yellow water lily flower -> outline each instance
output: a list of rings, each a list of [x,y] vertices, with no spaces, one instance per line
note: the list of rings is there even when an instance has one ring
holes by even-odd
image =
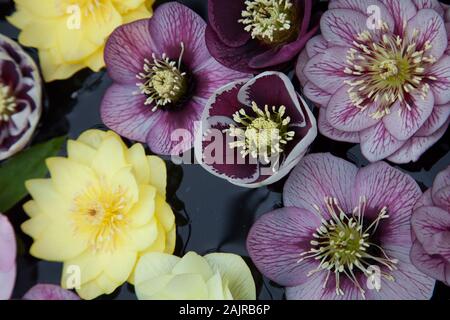
[[[22,230],[33,238],[34,242],[30,249],[30,253],[37,258],[64,263],[61,284],[63,288],[76,288],[77,293],[84,299],[92,299],[102,294],[109,294],[126,281],[132,279],[136,263],[141,255],[151,252],[173,253],[176,235],[174,214],[165,200],[166,178],[166,169],[164,161],[155,156],[146,156],[143,146],[137,143],[128,149],[119,136],[111,131],[87,130],[76,140],[68,140],[68,156],[49,158],[46,163],[52,178],[26,181],[26,187],[33,199],[24,205],[24,209],[30,218],[22,224]]]
[[[189,252],[182,258],[162,253],[150,253],[142,256],[136,267],[135,276],[135,288],[138,298],[142,300],[239,300],[256,300],[255,284],[250,270],[242,258],[238,255],[225,253],[213,253],[202,257],[193,252]]]
[[[16,12],[8,18],[9,22],[22,31],[19,36],[19,42],[23,45],[37,48],[44,78],[47,82],[60,79],[67,79],[79,70],[87,67],[97,72],[104,66],[103,53],[105,42],[114,29],[122,24],[145,18],[151,17],[154,0],[21,0],[14,0],[16,5]]]

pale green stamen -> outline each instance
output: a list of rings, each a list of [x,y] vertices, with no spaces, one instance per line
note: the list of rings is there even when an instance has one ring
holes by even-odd
[[[0,122],[7,122],[15,111],[17,106],[15,97],[11,94],[11,91],[9,86],[0,83]]]

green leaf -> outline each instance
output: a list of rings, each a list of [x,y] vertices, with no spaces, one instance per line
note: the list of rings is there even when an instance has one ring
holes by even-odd
[[[57,155],[66,139],[66,136],[55,138],[44,143],[36,145],[18,154],[0,165],[0,212],[5,212],[12,208],[17,203],[25,197],[28,193],[25,187],[25,181],[30,179],[43,178],[46,176],[48,171],[45,162],[46,158]]]

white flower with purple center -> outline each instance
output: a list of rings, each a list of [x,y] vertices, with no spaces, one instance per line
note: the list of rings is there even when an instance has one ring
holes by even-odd
[[[31,57],[16,43],[7,37],[0,35],[0,160],[5,159],[15,154],[24,148],[31,138],[39,121],[42,109],[41,98],[41,81],[38,69]]]
[[[449,124],[450,104],[450,59],[448,41],[449,34],[444,19],[444,9],[438,1],[401,0],[341,1],[330,1],[329,9],[321,18],[321,34],[310,40],[298,60],[297,74],[304,88],[304,94],[320,107],[319,129],[322,134],[335,140],[361,144],[362,153],[371,162],[386,159],[396,163],[406,163],[418,160],[422,154],[443,136]],[[380,14],[378,24],[370,25],[371,17],[367,10],[369,6],[376,6]]]
[[[379,162],[360,169],[351,163],[328,154],[312,154],[303,158],[288,178],[283,191],[283,200],[285,207],[263,215],[254,225],[248,235],[247,246],[250,256],[259,270],[270,279],[286,287],[286,298],[291,299],[346,299],[350,300],[361,299],[429,299],[433,292],[434,280],[423,274],[412,265],[409,256],[413,241],[411,233],[411,218],[413,206],[422,194],[416,182],[409,176],[383,162]]]

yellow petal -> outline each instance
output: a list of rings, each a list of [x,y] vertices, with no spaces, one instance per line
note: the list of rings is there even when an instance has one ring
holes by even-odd
[[[119,26],[123,23],[122,17],[110,1],[101,3],[101,9],[97,9],[92,13],[86,17],[87,16],[83,17],[83,20],[81,24],[81,30],[80,30],[84,37],[86,44],[83,41],[83,45],[87,45],[87,42],[94,44],[97,48],[104,45],[109,35]],[[84,59],[88,56],[80,54],[79,56]]]
[[[139,200],[132,208],[128,214],[129,219],[131,220],[131,224],[133,227],[137,226],[141,226],[148,223],[154,216],[155,210],[155,202],[156,190],[154,187],[147,185],[139,185]]]
[[[153,220],[146,225],[137,228],[133,228],[130,232],[130,236],[133,241],[135,250],[137,251],[141,251],[147,248],[156,240],[158,231],[157,222]]]
[[[155,199],[156,205],[156,216],[158,220],[162,225],[166,231],[167,231],[171,230],[175,222],[175,217],[172,210],[170,206],[164,199],[161,195],[157,194]]]
[[[94,299],[103,294],[104,294],[104,291],[102,287],[100,287],[98,283],[94,280],[91,281],[80,286],[80,288],[76,289],[77,294],[83,299],[86,300],[90,300]]]
[[[201,275],[197,274],[181,274],[173,277],[169,282],[163,289],[152,296],[153,299],[169,300],[206,300],[208,297],[208,290],[205,282]]]
[[[175,266],[172,271],[173,274],[188,274],[193,273],[201,275],[205,282],[213,276],[213,272],[207,261],[201,256],[194,252],[188,252]]]
[[[96,52],[95,52],[84,60],[83,59],[83,64],[88,67],[95,72],[97,72],[105,66],[103,51],[104,51],[104,46],[102,46],[98,48]]]
[[[116,8],[120,13],[125,13],[135,9],[142,5],[145,5],[145,0],[129,0],[125,1],[121,0],[112,0],[112,2]]]
[[[95,279],[95,280],[99,287],[103,289],[103,294],[110,294],[114,292],[122,283],[121,282],[117,282],[106,274],[102,273],[100,276]]]
[[[136,286],[135,287],[135,291],[137,296],[139,300],[153,300],[155,295],[166,287],[169,282],[173,279],[174,275],[166,274],[168,275],[162,275],[143,282]]]
[[[171,230],[167,232],[166,237],[165,247],[164,252],[170,254],[171,254],[174,252],[176,243],[176,228],[175,224],[174,224]]]
[[[157,188],[158,191],[164,198],[166,193],[166,184],[167,178],[166,165],[164,161],[160,158],[156,156],[148,156],[147,158],[149,163],[150,171],[150,176],[149,183]]]
[[[158,221],[157,226],[158,230],[158,234],[156,240],[147,248],[141,253],[142,255],[147,253],[158,252],[165,252],[166,240],[166,233],[164,229],[160,223]]]
[[[70,140],[69,139],[67,146],[68,154],[68,158],[75,161],[85,165],[87,166],[91,166],[95,155],[96,155],[96,150],[91,147],[88,145],[78,141]]]
[[[33,23],[23,27],[22,31],[19,36],[19,41],[22,45],[27,46],[43,49],[47,49],[53,47],[57,41],[56,34],[51,30],[62,23],[55,22],[55,24],[54,19],[48,20],[43,19],[38,21],[34,20],[33,19]],[[64,22],[63,17],[60,22]],[[13,22],[16,18],[13,18]]]
[[[119,138],[109,137],[102,141],[94,158],[93,161],[92,167],[99,176],[107,179],[111,179],[115,174],[128,165],[126,161],[123,148]]]
[[[172,255],[162,253],[158,253],[149,253],[142,256],[139,260],[136,266],[135,273],[135,282],[136,290],[140,289],[139,285],[149,280],[158,278],[164,275],[170,274],[175,265],[181,260],[180,258]]]
[[[88,167],[66,158],[56,157],[54,158],[48,158],[46,162],[50,172],[55,189],[61,194],[65,196],[68,201],[72,201],[76,195],[81,193],[89,186],[96,185],[98,181],[93,171]]]
[[[104,270],[107,275],[119,283],[123,283],[127,281],[136,263],[137,255],[136,251],[131,250],[127,248],[117,249],[112,253],[104,256],[106,262]]]
[[[133,166],[133,171],[136,176],[138,183],[143,184],[149,184],[150,172],[149,164],[147,160],[144,148],[141,144],[137,143],[130,148],[127,153],[127,159]]]
[[[63,266],[62,277],[62,283],[64,288],[67,288],[68,281],[67,283],[68,277],[72,276],[73,268],[79,268],[80,272],[80,284],[84,284],[89,282],[98,277],[102,273],[105,266],[106,260],[102,254],[98,254],[90,250],[87,250],[80,255],[65,261]]]
[[[105,139],[108,137],[107,132],[100,130],[94,129],[89,130],[85,131],[78,137],[77,141],[84,143],[96,150],[99,148],[103,141]]]
[[[49,218],[44,214],[40,214],[22,223],[21,228],[24,233],[35,239],[39,238],[46,229],[46,226],[47,228],[49,222]],[[27,203],[32,203],[32,201],[31,201]],[[37,205],[33,207],[37,208]]]
[[[239,255],[224,253],[213,253],[207,255],[204,257],[214,271],[220,273],[223,279],[227,281],[230,290],[235,300],[256,300],[256,290],[254,281],[250,270],[244,260]]]
[[[149,18],[152,16],[152,13],[148,10],[146,5],[142,3],[137,9],[130,11],[127,13],[123,15],[123,23],[130,23],[130,22],[142,19]]]
[[[130,209],[136,204],[139,199],[139,189],[133,174],[130,167],[124,167],[117,172],[112,178],[111,183],[111,188],[114,190],[122,190],[125,192],[125,196],[127,201],[124,210],[125,212],[129,212]]]
[[[220,273],[216,272],[213,277],[212,277],[207,281],[208,293],[208,298],[212,300],[225,300],[226,298],[226,294],[225,296],[226,289],[224,286]]]
[[[18,11],[23,9],[26,10],[34,15],[39,16],[36,18],[49,18],[56,17],[60,16],[62,12],[60,7],[58,6],[58,2],[54,0],[41,0],[37,1],[21,0],[15,0],[16,6]]]
[[[70,203],[65,199],[61,193],[57,192],[51,179],[34,179],[32,180],[28,180],[25,184],[26,188],[36,203],[36,204],[42,212],[51,217],[57,218],[60,216],[67,217],[70,213]],[[30,217],[33,216],[33,212],[28,212],[27,207],[24,207],[25,211]]]

